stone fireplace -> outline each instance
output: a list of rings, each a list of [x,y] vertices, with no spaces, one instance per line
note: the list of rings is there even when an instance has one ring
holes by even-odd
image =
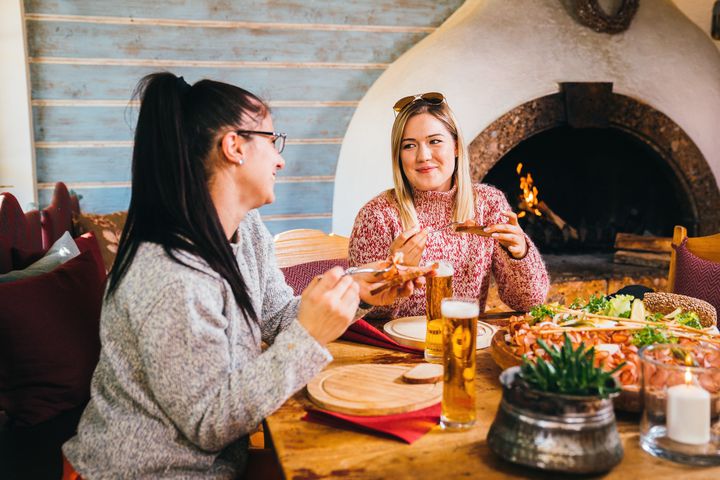
[[[617,232],[671,236],[674,225],[685,225],[692,235],[705,235],[720,231],[720,191],[704,156],[686,132],[670,118],[646,104],[612,91],[612,83],[582,83],[561,83],[559,92],[524,103],[501,116],[477,136],[469,145],[472,177],[476,180],[493,184],[505,192],[513,206],[517,207],[519,176],[516,168],[520,163],[525,172],[531,172],[540,195],[549,206],[580,233],[575,240],[531,213],[520,220],[523,227],[543,251],[564,253],[611,250]]]

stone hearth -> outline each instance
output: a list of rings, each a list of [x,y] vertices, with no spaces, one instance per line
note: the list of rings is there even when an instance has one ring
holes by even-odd
[[[666,291],[668,270],[655,268],[616,264],[612,262],[612,254],[562,255],[551,255],[547,254],[543,256],[547,266],[551,281],[551,286],[547,301],[568,304],[578,297],[585,299],[594,294],[608,295],[615,292],[624,286],[634,284],[643,285],[658,291]],[[510,309],[499,298],[496,284],[492,279],[486,307],[486,311]]]

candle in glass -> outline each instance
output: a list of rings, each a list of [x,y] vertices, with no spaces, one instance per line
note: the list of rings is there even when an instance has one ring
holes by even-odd
[[[667,434],[670,439],[681,443],[698,445],[707,443],[710,439],[710,393],[699,386],[692,384],[692,373],[688,368],[685,373],[685,384],[676,385],[667,389]]]

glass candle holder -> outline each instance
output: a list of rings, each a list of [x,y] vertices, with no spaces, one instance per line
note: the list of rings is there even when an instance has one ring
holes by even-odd
[[[644,409],[640,427],[640,442],[643,449],[653,455],[682,463],[697,465],[720,465],[720,349],[710,346],[670,344],[657,344],[642,348],[639,353],[640,358]]]

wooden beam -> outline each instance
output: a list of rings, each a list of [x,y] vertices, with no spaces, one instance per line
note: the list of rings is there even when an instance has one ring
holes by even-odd
[[[615,252],[613,259],[614,263],[635,265],[653,267],[666,269],[669,268],[670,262],[670,253],[665,253],[643,252],[624,250],[619,250]]]
[[[662,253],[670,253],[672,250],[671,244],[673,240],[669,237],[661,237],[638,235],[626,233],[617,233],[615,240],[615,248],[618,250],[628,250],[649,252]]]

